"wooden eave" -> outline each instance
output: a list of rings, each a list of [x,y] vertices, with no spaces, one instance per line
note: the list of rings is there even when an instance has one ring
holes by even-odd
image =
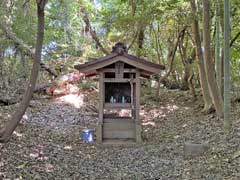
[[[78,70],[83,73],[84,73],[88,76],[92,76],[98,74],[98,70],[116,62],[121,61],[128,64],[140,69],[140,73],[142,77],[146,76],[146,77],[151,75],[160,73],[160,71],[165,69],[165,66],[153,63],[144,59],[140,58],[137,57],[124,52],[125,53],[120,54],[116,53],[112,53],[108,55],[95,60],[93,60],[83,64],[75,65],[74,68]]]

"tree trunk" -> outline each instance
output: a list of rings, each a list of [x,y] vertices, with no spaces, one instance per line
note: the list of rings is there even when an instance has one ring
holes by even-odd
[[[196,101],[197,96],[196,95],[195,87],[193,83],[193,79],[194,75],[192,72],[188,79],[189,89],[192,95],[194,101],[195,99]]]
[[[184,45],[184,41],[185,33],[183,33],[183,35],[180,39],[179,43],[179,47],[180,57],[181,57],[184,68],[184,74],[182,80],[181,86],[181,90],[188,90],[188,79],[190,74],[190,70],[191,70],[187,64],[187,49]]]
[[[202,51],[200,35],[198,22],[197,17],[197,12],[196,7],[195,0],[191,0],[191,5],[193,16],[194,16],[194,20],[192,24],[192,28],[195,45],[195,48],[198,61],[199,77],[201,87],[203,96],[204,103],[204,107],[203,112],[210,112],[212,108],[212,99],[210,95],[208,87],[207,80],[204,63],[203,59],[203,55]]]
[[[28,77],[28,70],[26,62],[26,58],[24,52],[20,51],[21,60],[22,68],[22,77],[25,79],[29,78]]]
[[[214,66],[211,55],[210,38],[210,4],[209,0],[203,0],[203,34],[204,54],[204,59],[206,72],[208,85],[211,97],[212,97],[213,103],[216,110],[217,115],[220,117],[224,116],[223,115],[223,101],[221,95],[219,94],[219,90],[217,84],[216,78],[215,77],[215,73]]]
[[[220,12],[218,3],[217,1],[216,10],[216,27],[215,44],[215,55],[216,71],[216,76],[217,82],[219,89],[219,94],[222,95],[221,86],[222,88],[222,66],[220,54],[220,19],[219,14]]]
[[[91,26],[88,16],[88,15],[84,6],[82,2],[82,0],[79,0],[80,8],[82,14],[82,18],[86,25],[86,27],[89,31],[92,38],[96,43],[97,47],[99,47],[102,52],[107,55],[108,54],[110,53],[104,48],[99,39],[97,36],[96,32],[95,31]]]
[[[185,25],[184,27],[179,33],[175,41],[174,45],[173,50],[169,52],[168,59],[170,59],[170,63],[169,68],[167,72],[164,76],[160,77],[158,83],[156,91],[156,96],[159,96],[160,92],[160,86],[161,82],[163,84],[166,84],[164,83],[168,81],[166,80],[167,78],[171,73],[173,69],[173,67],[175,56],[177,49],[179,41],[179,40],[184,33],[187,27]]]
[[[161,47],[159,39],[160,38],[159,35],[159,25],[158,23],[157,33],[154,28],[153,26],[152,29],[152,30],[154,38],[155,43],[155,47],[157,54],[158,59],[158,63],[161,64],[165,65],[164,58],[161,51]]]
[[[227,134],[231,131],[231,127],[232,125],[230,117],[230,105],[231,101],[230,92],[230,56],[229,52],[230,46],[230,5],[229,0],[224,0],[224,129]]]
[[[181,86],[181,90],[185,90],[183,91],[189,90],[189,85],[188,80],[191,75],[192,68],[191,64],[188,64],[188,63],[184,65],[184,74],[182,80]]]
[[[186,60],[184,67],[186,76],[184,74],[184,76],[186,79],[188,88],[190,91],[193,97],[193,99],[196,99],[196,96],[195,87],[193,83],[193,79],[194,75],[193,70],[193,62],[195,58],[196,54],[194,48],[193,50],[190,57]]]
[[[156,50],[159,64],[163,64],[165,67],[164,57],[162,56],[161,47],[158,35],[159,31],[159,25],[158,23],[157,33],[154,29],[154,27],[152,27],[153,34],[155,41]],[[161,84],[158,78],[156,92],[156,96],[159,96],[160,94],[160,84]],[[159,74],[158,77],[159,79],[161,76],[161,74]]]
[[[9,84],[8,73],[7,75],[8,70],[5,66],[4,57],[5,59],[4,55],[5,51],[3,48],[3,47],[0,46],[0,79],[1,77],[0,81],[1,80],[0,84],[0,88],[7,89],[9,88]]]
[[[169,55],[168,59],[170,59],[170,63],[169,68],[166,74],[160,78],[160,82],[167,78],[170,74],[173,68],[173,64],[175,57],[175,56],[177,49],[180,37],[183,35],[187,27],[185,26],[179,33],[177,39],[175,41],[173,50],[169,53]]]
[[[131,6],[132,17],[133,15],[134,17],[136,12],[137,6],[137,1],[135,0],[130,0],[129,5],[130,6]]]
[[[4,88],[4,84],[3,81],[4,81],[3,74],[4,76],[3,69],[4,69],[3,65],[4,57],[4,53],[2,52],[4,52],[2,47],[0,44],[0,79],[1,77],[0,82],[0,89],[3,88]]]
[[[135,32],[135,33],[132,40],[127,48],[127,50],[131,49],[131,48],[135,42],[137,38],[138,34],[138,32]]]
[[[30,82],[29,82],[25,93],[23,99],[19,105],[17,109],[13,114],[10,120],[5,127],[1,130],[0,135],[0,142],[6,142],[10,139],[11,135],[16,128],[25,112],[27,108],[28,107],[33,94],[34,88],[37,80],[39,68],[40,67],[41,55],[43,41],[44,33],[44,8],[47,1],[48,0],[36,0],[37,4],[38,27],[36,46],[36,50],[34,56],[34,61],[33,66],[31,71]]]
[[[143,26],[141,23],[140,25],[139,29],[140,28],[138,36],[138,43],[137,41],[138,45],[137,55],[139,58],[142,54],[141,55],[142,51],[144,42],[144,35],[145,37],[144,31],[145,31]]]
[[[221,76],[219,80],[221,80],[221,82],[219,88],[220,90],[219,91],[221,92],[221,96],[223,99],[224,85],[224,76],[223,78],[224,72],[224,48],[221,49],[220,61],[220,65],[219,65],[221,69],[220,68],[221,72]],[[224,1],[220,0],[217,1],[217,2],[219,6],[217,7],[219,7],[220,27],[220,31],[223,32],[224,32]],[[224,46],[223,43],[223,41],[221,41],[222,48]]]

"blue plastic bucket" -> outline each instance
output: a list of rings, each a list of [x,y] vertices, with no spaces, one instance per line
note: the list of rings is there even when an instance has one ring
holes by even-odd
[[[83,142],[93,142],[94,140],[94,130],[92,129],[83,129],[81,133],[81,138]]]

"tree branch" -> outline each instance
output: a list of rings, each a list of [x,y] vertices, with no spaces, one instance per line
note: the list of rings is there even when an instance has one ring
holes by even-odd
[[[177,39],[176,39],[173,51],[170,56],[171,60],[170,58],[170,66],[167,73],[163,76],[160,78],[159,82],[163,82],[170,74],[173,68],[173,64],[175,57],[175,56],[179,42],[180,38],[184,35],[185,31],[187,28],[187,26],[185,26],[179,33]]]
[[[17,46],[19,49],[23,50],[24,53],[32,58],[34,57],[34,55],[35,51],[29,46],[22,41],[24,40],[22,40],[16,36],[16,35],[8,25],[2,21],[0,21],[0,28],[8,39],[12,40]],[[40,67],[45,70],[52,76],[54,76],[56,78],[58,76],[56,72],[47,65],[45,63],[41,62]]]
[[[232,46],[236,40],[237,40],[240,35],[240,33],[239,31],[231,41],[230,43],[230,47],[232,47]]]
[[[136,32],[135,35],[134,35],[132,40],[127,49],[128,50],[132,47],[135,42],[137,38],[138,32]]]
[[[96,31],[92,28],[89,20],[88,15],[84,6],[81,0],[79,0],[80,8],[82,14],[82,18],[85,23],[87,28],[89,31],[92,38],[96,43],[97,45],[103,53],[107,55],[108,54],[110,53],[104,48],[99,39],[97,36]]]

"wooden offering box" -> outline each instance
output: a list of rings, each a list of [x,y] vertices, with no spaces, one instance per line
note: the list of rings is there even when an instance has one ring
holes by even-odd
[[[140,77],[148,78],[154,74],[160,73],[160,71],[164,69],[164,66],[136,57],[127,53],[127,47],[122,43],[117,43],[113,48],[112,52],[108,55],[95,60],[93,60],[84,64],[80,64],[75,66],[81,73],[85,73],[86,77],[98,75],[99,77],[99,122],[97,132],[97,140],[99,143],[104,142],[141,142],[141,123],[139,115],[140,107]],[[122,116],[113,112],[120,112],[127,109],[130,113],[126,116]]]

